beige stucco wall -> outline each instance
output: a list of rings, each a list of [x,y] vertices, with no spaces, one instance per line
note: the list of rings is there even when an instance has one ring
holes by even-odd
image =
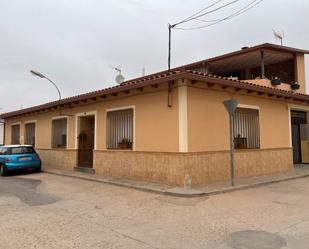
[[[136,96],[130,96],[124,93],[113,99],[99,102],[95,102],[72,108],[68,108],[64,110],[32,115],[23,116],[6,120],[6,130],[5,143],[10,145],[11,139],[11,124],[17,122],[21,123],[21,137],[24,133],[24,123],[31,120],[36,120],[36,147],[40,149],[51,149],[51,141],[52,118],[59,116],[67,116],[69,121],[68,130],[68,149],[76,149],[76,114],[95,114],[97,118],[96,123],[96,149],[102,150],[106,150],[106,111],[110,109],[128,107],[134,107],[135,111],[134,120],[135,118],[135,150],[140,151],[165,151],[178,152],[178,109],[177,98],[178,94],[175,89],[171,95],[172,107],[167,107],[167,91],[163,85],[162,88],[159,87],[156,92],[145,89],[144,94],[140,94],[140,91],[136,90]],[[21,144],[23,142],[22,136],[21,138]]]
[[[25,122],[32,121],[36,121],[36,147],[40,149],[51,149],[51,140],[52,118],[62,115],[68,116],[68,149],[76,149],[76,114],[92,113],[96,113],[96,144],[95,149],[100,150],[106,150],[106,111],[113,108],[130,107],[134,106],[135,110],[135,151],[179,152],[179,128],[178,124],[179,120],[178,111],[178,89],[173,89],[172,100],[173,104],[171,108],[167,107],[167,91],[163,90],[125,98],[121,96],[119,98],[102,102],[95,102],[74,108],[33,115],[29,115],[6,120],[6,131],[5,139],[6,144],[10,144],[11,136],[11,124],[21,122],[21,143],[23,143],[24,129]],[[269,148],[283,148],[290,147],[290,131],[289,122],[288,103],[277,99],[264,98],[256,95],[251,96],[243,94],[238,94],[215,90],[211,90],[205,87],[205,83],[198,83],[200,84],[189,85],[187,91],[188,152],[213,151],[229,150],[228,116],[222,102],[232,97],[239,99],[242,105],[254,106],[259,108],[260,130],[260,144],[262,149]]]
[[[290,134],[288,104],[284,102],[258,97],[213,90],[205,88],[203,84],[188,87],[188,144],[189,152],[210,151],[220,151],[229,149],[229,124],[227,111],[224,109],[223,101],[231,98],[235,98],[239,99],[241,105],[259,108],[260,132],[260,145],[262,149],[275,148],[285,148],[290,147]]]

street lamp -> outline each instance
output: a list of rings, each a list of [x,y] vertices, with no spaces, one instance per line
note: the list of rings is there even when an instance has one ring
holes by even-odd
[[[231,185],[234,186],[234,145],[233,118],[235,114],[239,101],[238,99],[228,99],[230,100],[223,101],[223,103],[229,115],[229,121],[230,139],[230,167],[231,181]]]
[[[30,70],[30,71],[33,75],[38,76],[38,77],[47,79],[50,83],[52,83],[55,88],[57,89],[59,97],[59,100],[61,100],[61,94],[59,89],[55,83],[47,77],[40,73],[33,70]]]

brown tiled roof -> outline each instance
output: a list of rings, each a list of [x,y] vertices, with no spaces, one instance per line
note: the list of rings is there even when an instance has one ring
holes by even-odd
[[[175,71],[171,72],[168,72],[151,76],[146,76],[141,79],[132,80],[125,82],[121,85],[117,85],[112,87],[105,88],[100,90],[90,92],[66,98],[60,100],[54,101],[39,105],[11,112],[0,114],[0,118],[7,118],[24,114],[29,113],[35,112],[40,110],[49,109],[60,106],[64,106],[73,103],[77,101],[81,101],[90,99],[94,98],[103,97],[109,94],[111,94],[136,88],[139,88],[144,86],[149,85],[149,82],[156,81],[161,81],[162,79],[166,80],[175,75],[182,73],[181,71]]]
[[[228,87],[232,87],[238,90],[244,89],[250,92],[257,92],[261,95],[266,93],[270,96],[276,96],[279,98],[291,99],[309,103],[309,95],[278,89],[271,87],[263,86],[252,83],[223,77],[190,70],[178,70],[174,71],[168,72],[143,77],[128,81],[116,86],[71,97],[24,109],[7,113],[0,115],[0,118],[8,118],[25,114],[27,114],[50,109],[57,107],[65,107],[71,104],[91,99],[95,100],[98,98],[104,98],[108,95],[126,91],[132,89],[137,89],[142,87],[179,79],[184,78],[197,81],[202,81],[212,85],[216,84]]]
[[[205,63],[219,60],[245,53],[256,51],[262,49],[267,49],[286,52],[309,54],[308,50],[299,49],[283,46],[267,43],[251,47],[230,53],[200,61],[178,67],[173,69],[169,72],[167,70],[146,76],[127,81],[119,85],[71,97],[24,109],[7,113],[0,115],[0,118],[6,118],[16,116],[41,110],[53,108],[59,106],[64,106],[77,101],[81,101],[106,95],[135,88],[143,87],[144,85],[155,84],[154,82],[173,80],[179,76],[196,77],[204,81],[206,77],[208,81],[215,80],[218,85],[220,81],[223,85],[228,82],[238,83],[237,87],[248,88],[254,87],[256,91],[274,91],[274,94],[284,94],[292,95],[294,99],[295,97],[306,98],[307,102],[308,95],[293,93],[286,91],[258,85],[252,83],[241,81],[233,81],[227,78],[214,75],[201,73],[190,70],[194,67],[201,65]]]

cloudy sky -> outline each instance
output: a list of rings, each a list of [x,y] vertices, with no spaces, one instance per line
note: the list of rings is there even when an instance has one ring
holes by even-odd
[[[29,73],[29,69],[35,69],[49,77],[57,83],[64,97],[112,86],[116,75],[110,65],[121,66],[125,78],[129,79],[141,76],[143,67],[147,74],[166,69],[167,65],[167,24],[178,22],[206,6],[217,1],[215,0],[112,0],[0,0],[0,107],[2,112],[23,108],[57,99],[57,92],[47,81],[33,76]],[[272,29],[285,32],[284,45],[309,49],[309,0],[264,0],[261,4],[244,14],[208,28],[191,31],[173,30],[173,48],[172,67],[239,49],[244,46],[251,46],[266,42],[277,43],[272,34]],[[250,3],[253,0],[239,0],[238,2],[218,12],[205,16],[205,20],[222,18]],[[181,27],[193,27],[202,23],[187,23]],[[221,4],[232,0],[224,0]],[[307,69],[309,62],[307,57]]]

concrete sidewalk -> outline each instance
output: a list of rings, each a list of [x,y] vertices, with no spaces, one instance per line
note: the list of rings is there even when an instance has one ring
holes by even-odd
[[[229,182],[210,184],[203,186],[195,188],[187,189],[179,187],[175,187],[163,184],[140,181],[126,179],[122,179],[111,177],[106,177],[100,176],[84,173],[72,171],[68,171],[52,168],[42,170],[46,173],[74,178],[91,181],[116,185],[117,186],[127,187],[140,190],[145,191],[181,197],[191,197],[206,196],[229,192],[239,190],[262,186],[263,185],[281,182],[305,177],[309,177],[309,165],[297,165],[294,170],[284,173],[241,179],[236,179],[234,187],[230,186]]]

